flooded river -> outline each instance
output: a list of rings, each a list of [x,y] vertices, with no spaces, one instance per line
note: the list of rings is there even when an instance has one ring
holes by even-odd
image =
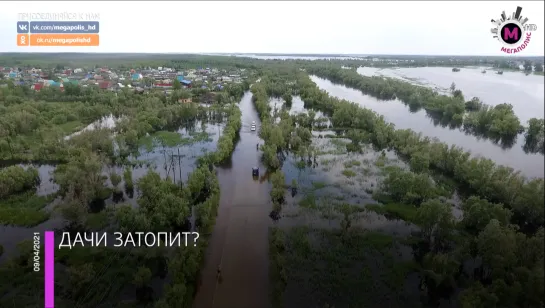
[[[314,76],[310,77],[317,85],[321,89],[327,91],[330,95],[353,102],[375,111],[379,114],[384,116],[387,121],[395,124],[397,129],[411,129],[426,136],[439,138],[443,142],[452,145],[460,146],[469,151],[476,156],[480,156],[492,159],[498,164],[509,166],[529,177],[543,177],[544,173],[544,162],[543,155],[539,154],[526,154],[522,147],[524,143],[524,137],[519,135],[515,144],[509,149],[503,149],[489,140],[466,134],[459,129],[451,129],[434,124],[434,121],[428,116],[424,110],[413,113],[401,101],[380,101],[373,97],[364,94],[360,91],[340,85],[335,84],[325,79]],[[541,117],[543,112],[533,115]],[[465,89],[459,88],[465,93]],[[529,77],[522,74],[522,77]]]
[[[256,121],[257,131],[261,127],[258,115],[251,100],[252,94],[248,91],[243,97],[240,103],[240,108],[242,112],[242,127],[240,131],[240,139],[236,145],[231,160],[222,167],[218,168],[218,176],[221,190],[220,203],[216,224],[209,245],[204,268],[202,272],[202,281],[194,303],[195,308],[234,307],[241,308],[268,307],[268,229],[271,221],[268,215],[271,210],[271,206],[269,193],[270,185],[264,176],[266,171],[260,160],[261,153],[256,150],[256,144],[263,143],[256,131],[250,131],[252,121]],[[258,166],[260,170],[260,176],[257,180],[252,177],[252,166]],[[222,270],[223,283],[217,283],[216,274],[219,265]]]
[[[450,85],[454,82],[457,88],[463,92],[465,99],[469,100],[474,97],[478,97],[486,104],[493,106],[504,103],[513,104],[513,109],[523,125],[531,118],[535,117],[542,118],[544,113],[545,100],[544,77],[536,75],[526,75],[520,72],[505,72],[500,76],[493,70],[486,70],[486,74],[482,72],[484,68],[461,68],[461,72],[452,72],[452,68],[444,67],[431,67],[384,69],[366,67],[358,68],[358,73],[367,76],[383,76],[396,78],[416,84],[425,86],[435,89],[439,92],[449,92]]]

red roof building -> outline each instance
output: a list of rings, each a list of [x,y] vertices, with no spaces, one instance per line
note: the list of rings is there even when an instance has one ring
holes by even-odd
[[[106,82],[100,82],[99,84],[99,88],[102,89],[108,89],[110,86],[110,82],[104,81]]]
[[[171,83],[158,83],[154,85],[157,87],[165,88],[169,88],[173,86],[173,84]]]
[[[35,83],[33,87],[35,91],[39,91],[43,88],[43,84],[41,83]]]

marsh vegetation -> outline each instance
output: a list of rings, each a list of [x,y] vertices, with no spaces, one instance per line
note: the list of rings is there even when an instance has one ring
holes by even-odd
[[[188,58],[183,61],[149,60],[150,65],[195,65],[207,59],[217,67],[243,67],[253,72],[247,82],[223,88],[211,104],[179,103],[179,98],[193,97],[195,101],[207,92],[200,89],[177,89],[169,96],[160,92],[140,95],[125,91],[113,93],[76,87],[60,92],[53,90],[34,92],[13,84],[0,89],[0,223],[4,228],[0,249],[0,306],[11,306],[15,300],[23,306],[35,306],[43,301],[43,275],[31,271],[31,243],[3,239],[26,239],[32,231],[53,227],[58,231],[155,232],[197,230],[201,235],[197,247],[165,248],[80,247],[56,251],[56,293],[59,307],[191,307],[209,251],[213,233],[224,232],[225,228],[215,228],[221,197],[229,196],[234,181],[246,183],[237,172],[225,181],[216,170],[237,165],[248,178],[253,164],[247,153],[257,154],[265,170],[255,181],[269,183],[266,189],[252,191],[242,188],[250,201],[261,200],[270,218],[268,258],[271,302],[274,307],[438,307],[542,307],[544,295],[544,178],[529,178],[514,169],[410,129],[398,129],[381,114],[350,101],[337,98],[320,89],[310,75],[321,76],[384,100],[397,98],[412,108],[421,108],[439,120],[477,135],[507,143],[523,131],[529,151],[543,151],[543,119],[521,123],[508,104],[484,105],[477,99],[465,98],[455,85],[448,96],[401,81],[379,77],[366,77],[342,66],[356,67],[357,61],[267,61],[239,58]],[[258,138],[238,142],[253,110],[242,113],[237,102],[249,97],[259,117]],[[258,227],[249,226],[244,236],[250,237]],[[231,155],[239,150],[239,161],[232,161]],[[224,241],[218,251],[235,244]],[[115,124],[105,126],[104,116]],[[237,287],[235,296],[245,296]],[[103,123],[84,130],[91,123]]]

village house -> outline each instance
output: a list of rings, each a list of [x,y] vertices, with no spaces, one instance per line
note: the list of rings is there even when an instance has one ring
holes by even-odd
[[[34,84],[32,87],[31,85],[31,89],[37,91],[35,92],[39,92],[43,87],[44,86],[43,83],[38,83]]]
[[[190,103],[192,102],[192,98],[181,98],[177,101],[180,103]]]
[[[98,85],[99,89],[103,90],[107,90],[111,89],[111,85],[112,86],[110,82],[108,81],[102,81],[98,83]]]

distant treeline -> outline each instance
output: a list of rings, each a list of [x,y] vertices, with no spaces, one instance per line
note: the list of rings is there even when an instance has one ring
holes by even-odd
[[[458,67],[469,66],[480,66],[493,67],[501,69],[519,69],[519,64],[523,63],[525,67],[534,66],[537,71],[542,71],[544,57],[521,57],[513,58],[486,56],[448,56],[414,55],[347,55],[325,54],[238,54],[242,56],[187,54],[106,53],[0,53],[0,66],[16,66],[44,68],[52,68],[58,66],[77,67],[98,67],[98,64],[111,67],[128,66],[132,68],[155,67],[159,66],[177,68],[196,67],[219,67],[255,68],[273,65],[286,64],[305,64],[312,61],[318,64],[325,63],[354,67],[363,66],[389,67],[394,66],[414,67],[431,66],[454,66]],[[317,57],[332,58],[336,59],[309,60],[299,59],[271,59],[267,60],[251,58],[252,55],[269,56]],[[337,57],[353,57],[358,59],[342,59]]]

